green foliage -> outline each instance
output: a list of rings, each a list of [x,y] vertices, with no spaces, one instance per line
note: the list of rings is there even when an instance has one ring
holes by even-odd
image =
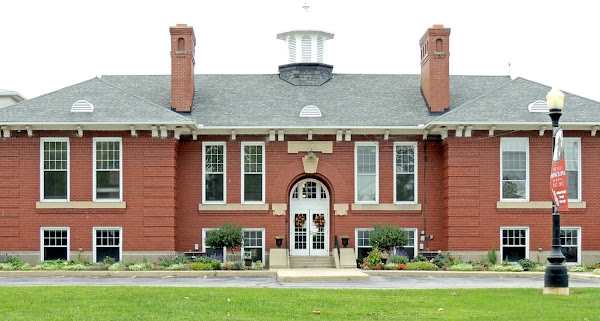
[[[131,271],[147,271],[155,269],[153,268],[155,267],[151,264],[147,262],[141,262],[143,263],[138,263],[128,266],[128,269]]]
[[[445,266],[449,267],[455,264],[455,257],[451,256],[449,252],[443,254],[440,250],[433,260],[433,264],[434,264],[440,268],[442,268]]]
[[[434,264],[427,262],[414,262],[412,263],[406,264],[405,270],[437,270],[440,268]]]
[[[449,267],[449,270],[452,271],[474,271],[475,269],[473,265],[466,263],[458,263],[460,264],[455,264]]]
[[[382,260],[382,255],[381,251],[377,248],[372,248],[374,249],[370,252],[369,252],[368,256],[363,259],[363,267],[371,268],[373,269],[378,266],[382,266],[381,258]]]
[[[572,265],[574,266],[569,266],[569,272],[587,272],[588,270],[585,266],[579,265]]]
[[[209,258],[211,257],[198,257],[200,258],[196,258],[195,263],[199,263],[208,264],[212,267],[209,269],[216,270],[220,270],[222,262],[220,260]]]
[[[194,270],[213,270],[213,266],[209,263],[198,262],[194,262],[190,264],[191,269]]]
[[[108,269],[110,271],[121,271],[125,270],[126,266],[125,264],[121,262],[117,262],[109,266]]]
[[[600,269],[595,269],[591,272],[595,275],[600,275]]]
[[[237,260],[239,261],[234,261],[231,265],[233,268],[233,270],[244,270],[245,268],[245,261]]]
[[[522,259],[518,261],[518,264],[522,267],[524,271],[532,271],[539,264],[531,260],[527,259]]]
[[[524,271],[522,266],[518,264],[511,264],[503,265],[497,264],[489,267],[489,271],[506,272],[520,272]]]
[[[409,263],[409,261],[408,257],[395,254],[391,254],[387,262],[390,263],[397,264],[395,265],[401,264],[405,264]]]
[[[190,258],[185,256],[179,255],[172,255],[170,256],[160,257],[158,263],[157,261],[157,265],[162,266],[166,268],[175,264],[182,264],[182,265],[190,262]]]
[[[257,261],[252,263],[251,268],[253,270],[263,270],[264,268],[264,267],[261,260],[257,260]]]
[[[427,262],[429,261],[425,256],[421,255],[417,255],[417,256],[413,258],[412,262]]]
[[[225,223],[216,230],[211,231],[206,238],[205,242],[209,246],[215,248],[234,248],[240,246],[243,242],[243,234],[241,226],[236,226],[230,223]]]
[[[491,265],[493,265],[497,264],[497,256],[496,252],[495,247],[491,247],[493,248],[487,253],[488,260]]]
[[[369,241],[372,247],[384,251],[392,249],[394,247],[401,247],[407,243],[408,237],[408,233],[397,227],[393,225],[385,225],[375,224],[374,229],[370,232],[369,237]]]
[[[175,271],[178,270],[185,270],[187,266],[185,265],[187,264],[178,263],[176,263],[169,266],[165,267],[165,270]]]
[[[21,265],[25,264],[19,257],[7,254],[2,254],[4,255],[0,255],[0,264],[9,264],[18,267],[23,266]]]
[[[68,270],[77,271],[87,270],[87,266],[84,265],[79,263],[74,263],[76,264],[69,264],[63,267],[64,270]]]
[[[107,256],[103,259],[102,264],[108,266],[109,266],[115,263],[116,263],[116,259],[111,257]]]
[[[389,262],[384,265],[383,264],[383,269],[386,270],[398,270],[398,264],[390,263]]]

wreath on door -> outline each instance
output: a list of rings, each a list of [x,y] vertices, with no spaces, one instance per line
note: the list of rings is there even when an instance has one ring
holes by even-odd
[[[318,215],[314,217],[313,221],[318,228],[320,228],[324,227],[325,223],[325,219],[323,215]]]
[[[303,215],[297,215],[295,218],[295,226],[298,227],[303,227],[305,223],[305,216]]]

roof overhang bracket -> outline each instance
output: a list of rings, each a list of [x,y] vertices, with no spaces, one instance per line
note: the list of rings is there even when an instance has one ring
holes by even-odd
[[[279,131],[278,129],[278,136],[277,134],[278,141],[284,141],[284,130],[280,129]]]
[[[600,126],[592,126],[591,131],[591,136],[596,136],[596,132],[600,129]]]
[[[351,141],[352,137],[352,131],[350,129],[346,129],[348,130],[345,130],[345,139],[343,140],[347,141]]]
[[[387,140],[385,141],[389,140],[389,136],[390,130],[388,129],[386,129],[384,135],[384,140]]]
[[[275,141],[275,130],[270,130],[269,133],[269,141]]]
[[[78,137],[83,137],[83,127],[81,125],[77,125],[77,133]]]
[[[544,126],[540,126],[539,131],[539,136],[543,136],[546,129],[546,128],[545,124]]]
[[[488,136],[491,137],[494,135],[495,126],[491,126],[488,133]]]
[[[29,137],[33,137],[33,131],[31,126],[29,125],[27,125],[26,128],[28,136]]]
[[[455,136],[457,137],[461,137],[463,136],[463,132],[464,126],[457,126],[455,132]]]
[[[339,129],[337,131],[336,137],[336,141],[338,142],[342,141],[342,138],[343,130]]]
[[[137,137],[137,133],[134,125],[130,125],[131,136],[133,137]]]
[[[236,140],[236,134],[235,129],[232,129],[230,134],[230,138],[233,142],[234,141]]]
[[[312,129],[309,129],[308,131],[307,140],[311,141],[313,139],[312,134]]]
[[[167,138],[168,136],[168,130],[167,130],[165,125],[161,125],[160,128],[160,134],[161,138]]]
[[[7,138],[10,137],[11,133],[10,135],[10,127],[8,126],[1,126],[0,128],[2,131],[3,136]]]
[[[464,137],[471,137],[472,133],[473,126],[469,125],[471,126],[466,126],[465,132],[464,133]]]
[[[159,137],[158,136],[158,129],[156,125],[152,125],[151,128],[152,137],[155,138]]]

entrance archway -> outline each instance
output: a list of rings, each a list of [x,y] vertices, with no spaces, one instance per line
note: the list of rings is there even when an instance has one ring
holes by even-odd
[[[329,214],[330,196],[327,188],[321,181],[310,178],[301,180],[295,184],[290,193],[290,255],[303,256],[329,256],[329,228],[330,230]]]

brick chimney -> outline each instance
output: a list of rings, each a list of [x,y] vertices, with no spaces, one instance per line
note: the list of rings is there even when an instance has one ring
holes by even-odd
[[[443,25],[433,25],[433,27],[428,29],[422,37],[420,41],[421,55],[421,89],[430,110],[430,112],[445,112],[450,106],[449,71],[449,44],[450,28],[444,28]]]
[[[178,112],[190,112],[194,96],[194,68],[195,62],[194,53],[196,41],[193,28],[184,24],[178,24],[174,27],[170,27],[171,43],[171,57],[172,61],[171,84],[171,101],[172,109]]]

